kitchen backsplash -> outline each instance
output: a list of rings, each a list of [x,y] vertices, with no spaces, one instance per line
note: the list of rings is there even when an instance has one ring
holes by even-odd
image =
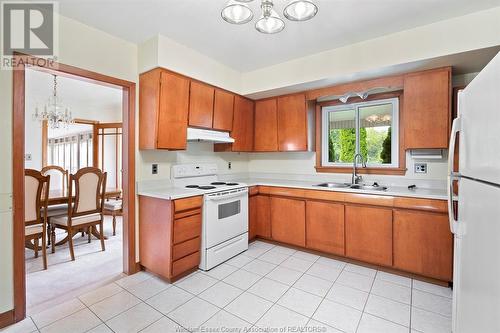
[[[213,144],[206,142],[190,142],[186,151],[173,152],[167,151],[140,151],[141,167],[139,179],[143,181],[164,181],[170,178],[170,168],[173,164],[186,163],[214,163],[218,166],[219,174],[226,178],[274,178],[304,180],[350,181],[351,174],[337,174],[317,173],[314,167],[315,163],[315,152],[261,153],[213,153]],[[364,179],[366,183],[376,182],[386,185],[408,186],[414,184],[420,187],[429,188],[444,188],[446,182],[447,160],[446,152],[441,160],[420,160],[416,161],[407,153],[407,166],[408,170],[406,176],[364,175]],[[427,174],[419,174],[414,172],[414,162],[427,163]],[[158,174],[153,175],[150,170],[153,163],[158,164]]]

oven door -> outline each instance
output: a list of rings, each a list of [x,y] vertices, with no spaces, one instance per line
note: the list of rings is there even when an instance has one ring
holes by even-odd
[[[207,249],[247,232],[248,232],[248,188],[241,188],[232,190],[205,195],[205,205],[203,211],[203,216],[204,246]]]

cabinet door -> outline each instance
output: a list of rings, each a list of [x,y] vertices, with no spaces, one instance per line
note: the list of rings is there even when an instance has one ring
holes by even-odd
[[[214,96],[214,88],[208,85],[195,81],[191,81],[190,92],[189,117],[189,125],[197,127],[211,128],[213,120]]]
[[[158,116],[157,139],[157,148],[162,149],[186,149],[189,102],[189,88],[190,80],[184,77],[166,72],[161,72],[161,79],[160,99]]]
[[[362,206],[350,206],[346,205],[345,209],[346,247],[346,256],[371,263],[387,266],[392,266],[392,209],[366,207]]]
[[[394,267],[403,270],[446,281],[452,281],[453,243],[453,237],[449,229],[448,218],[446,214],[439,214],[420,212],[395,210],[394,213]]]
[[[280,242],[305,247],[305,201],[285,198],[271,197],[271,223],[272,239]]]
[[[232,145],[232,151],[253,151],[254,115],[254,102],[236,95],[234,106],[234,112],[233,129],[231,134],[235,141]]]
[[[450,80],[451,72],[449,68],[413,73],[405,76],[404,83],[404,114],[403,121],[404,125],[405,145],[406,149],[427,148],[447,148],[450,129],[451,115],[451,89]]]
[[[278,133],[279,151],[303,151],[307,150],[307,117],[306,100],[304,94],[298,94],[278,98]]]
[[[248,231],[249,235],[248,236],[249,240],[251,240],[255,238],[257,233],[258,232],[256,232],[258,219],[257,218],[257,197],[256,195],[254,196],[250,196],[248,200],[248,204],[249,210],[248,214],[249,216],[249,222]]]
[[[306,208],[306,244],[307,248],[313,249],[329,253],[340,255],[345,255],[344,246],[344,205],[340,204],[311,201],[307,201]]]
[[[269,100],[257,101],[255,103],[255,130],[254,151],[278,151],[278,136],[277,105],[277,99],[267,99]]]
[[[215,92],[214,110],[213,123],[213,128],[219,130],[228,131],[232,131],[233,117],[234,95],[228,92],[222,90],[216,89]]]
[[[270,209],[270,197],[261,195],[256,195],[249,198],[249,239],[253,239],[257,236],[265,238],[271,238],[271,232]]]

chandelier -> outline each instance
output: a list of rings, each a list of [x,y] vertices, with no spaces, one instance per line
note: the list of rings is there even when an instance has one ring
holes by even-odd
[[[262,14],[255,24],[255,29],[262,33],[271,34],[277,33],[283,30],[285,26],[285,22],[281,19],[279,15],[275,10],[273,0],[261,0],[261,6]],[[230,0],[221,13],[222,18],[227,22],[233,24],[244,24],[251,21],[254,15],[248,4],[254,0]],[[318,7],[310,0],[290,0],[283,10],[283,14],[288,20],[295,21],[305,21],[314,17],[318,11]]]
[[[64,106],[61,100],[57,95],[57,76],[53,74],[53,94],[49,98],[42,111],[40,113],[38,106],[35,107],[35,111],[33,115],[33,119],[41,122],[46,121],[51,129],[61,128],[59,127],[67,128],[69,125],[74,123],[74,119],[72,118],[72,114],[68,107]]]

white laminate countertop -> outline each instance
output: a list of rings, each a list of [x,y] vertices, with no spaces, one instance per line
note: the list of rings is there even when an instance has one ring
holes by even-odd
[[[397,196],[432,199],[447,200],[447,193],[445,189],[422,188],[418,188],[411,190],[403,186],[389,186],[386,191],[379,191],[363,190],[344,188],[337,188],[333,189],[320,187],[314,185],[322,182],[317,180],[303,181],[279,179],[251,178],[243,178],[239,179],[230,179],[233,181],[245,183],[251,186],[261,185],[268,186],[285,187],[318,190],[357,193],[380,195]],[[140,189],[138,192],[139,195],[169,200],[173,200],[193,196],[202,195],[204,192],[195,189],[179,188],[171,186],[164,186],[164,187]]]

